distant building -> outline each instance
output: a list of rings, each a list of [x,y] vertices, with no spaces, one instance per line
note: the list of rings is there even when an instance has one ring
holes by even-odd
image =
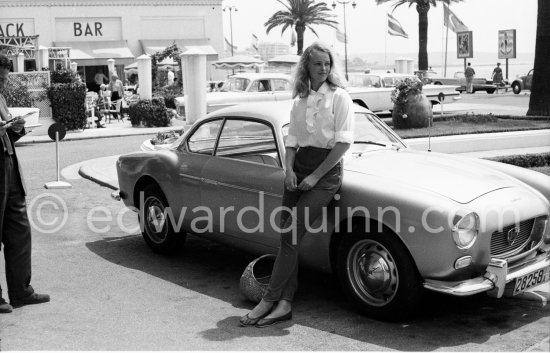
[[[274,57],[281,55],[289,54],[290,50],[290,46],[288,44],[280,42],[268,42],[260,41],[258,45],[258,51],[260,56],[262,60],[266,61]]]
[[[210,64],[222,56],[224,45],[222,19],[222,0],[9,0],[0,0],[0,50],[15,59],[19,53],[23,52],[25,71],[38,70],[47,66],[51,71],[57,62],[73,62],[77,63],[79,73],[89,86],[98,86],[95,79],[99,74],[109,75],[107,59],[115,59],[115,71],[123,78],[124,67],[135,62],[135,57],[160,51],[175,42],[182,50],[198,48],[207,54],[208,66],[207,75],[212,76],[208,71],[213,70]]]

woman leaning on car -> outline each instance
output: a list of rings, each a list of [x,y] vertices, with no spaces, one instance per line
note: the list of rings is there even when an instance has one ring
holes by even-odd
[[[286,174],[284,182],[283,206],[296,210],[292,216],[288,211],[281,216],[281,242],[267,291],[258,305],[250,312],[240,319],[240,325],[247,326],[266,327],[292,318],[291,304],[297,287],[298,261],[298,252],[301,240],[307,231],[305,219],[311,224],[322,212],[340,188],[342,180],[342,157],[353,142],[353,104],[349,95],[342,87],[341,80],[335,71],[333,54],[326,45],[318,42],[306,48],[299,61],[295,76],[293,92],[294,103],[291,110],[290,127],[285,143],[286,151]]]

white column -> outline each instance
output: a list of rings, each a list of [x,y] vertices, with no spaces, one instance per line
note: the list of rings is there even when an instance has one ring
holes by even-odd
[[[206,53],[198,49],[194,48],[180,54],[180,56],[184,72],[183,71],[185,106],[185,113],[187,124],[193,124],[199,118],[206,115]]]
[[[39,61],[39,65],[37,65],[37,70],[41,71],[45,68],[49,68],[49,52],[47,47],[40,46],[39,49],[39,56],[40,60]]]
[[[75,62],[71,62],[70,67],[71,71],[76,72],[77,72],[77,63]]]
[[[109,81],[110,79],[112,74],[116,73],[115,64],[115,60],[113,59],[108,59],[107,62],[109,74]]]
[[[16,59],[16,65],[15,72],[19,72],[18,73],[24,72],[24,58],[25,60],[24,54],[20,52],[17,56]]]
[[[152,99],[152,79],[151,75],[152,69],[151,58],[147,55],[144,54],[137,58],[138,66],[138,73],[139,93],[140,99]]]

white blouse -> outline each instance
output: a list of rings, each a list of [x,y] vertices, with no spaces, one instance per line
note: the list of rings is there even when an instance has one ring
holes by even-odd
[[[288,135],[285,142],[285,146],[295,148],[308,146],[331,149],[339,142],[353,144],[353,120],[354,115],[352,99],[346,91],[341,88],[331,89],[327,83],[323,83],[317,92],[312,90],[307,98],[296,98],[292,107]]]

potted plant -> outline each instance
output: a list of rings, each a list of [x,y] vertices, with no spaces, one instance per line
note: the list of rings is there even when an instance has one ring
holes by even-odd
[[[398,129],[411,128],[417,128],[428,127],[433,115],[431,102],[422,94],[422,88],[423,84],[419,79],[407,78],[397,83],[391,94],[391,100],[394,104],[394,108],[392,112],[392,119],[394,128]]]
[[[144,141],[141,146],[141,150],[145,151],[149,151],[167,149],[171,147],[172,143],[176,141],[183,133],[183,129],[178,132],[174,131],[158,132],[156,136],[151,139]]]

